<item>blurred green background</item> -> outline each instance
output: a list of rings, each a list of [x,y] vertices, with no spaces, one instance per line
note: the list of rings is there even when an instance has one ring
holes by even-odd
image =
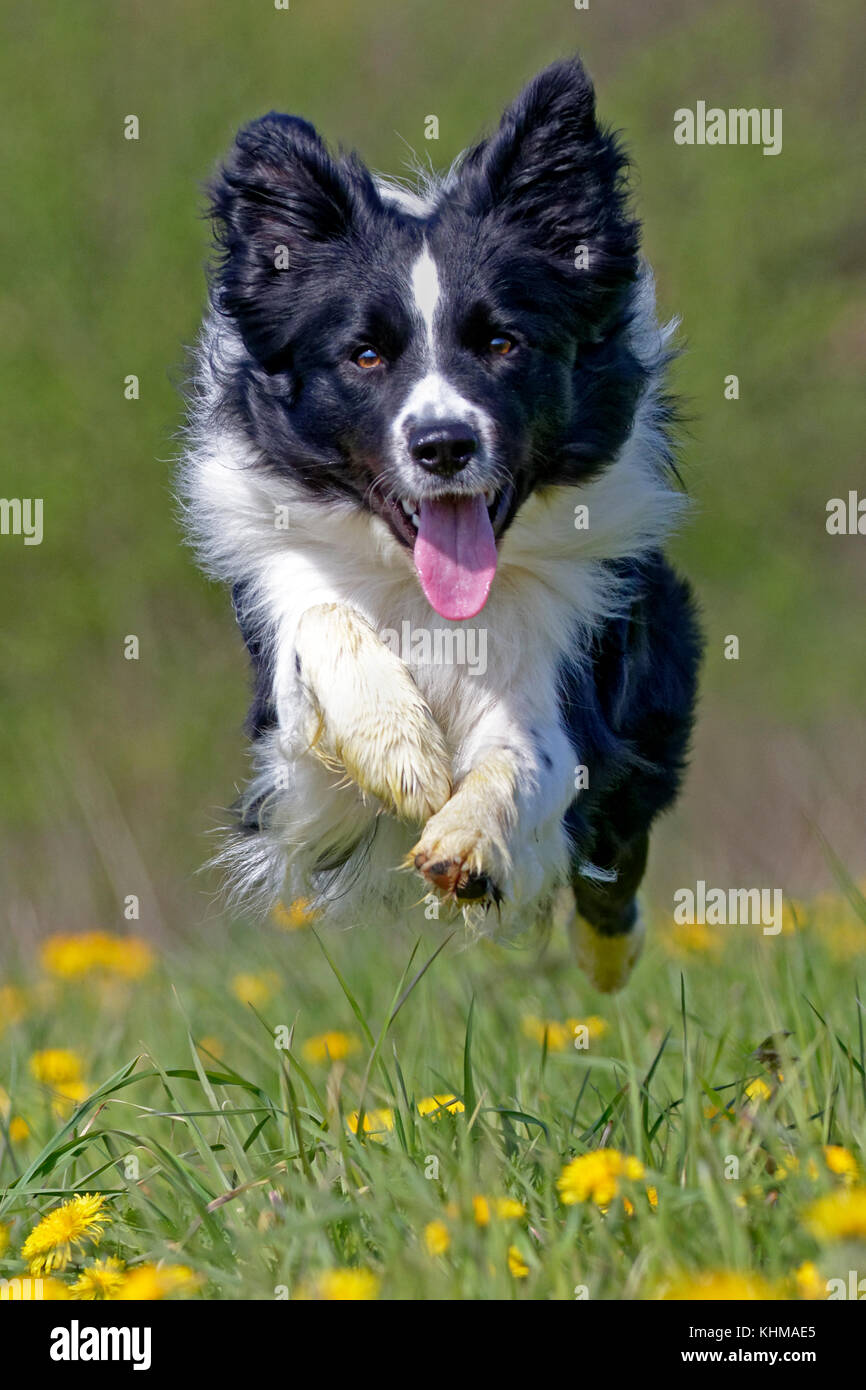
[[[218,911],[196,869],[211,851],[208,835],[244,774],[245,659],[226,594],[200,578],[179,537],[172,498],[184,346],[193,340],[202,311],[207,240],[200,186],[242,122],[273,107],[305,114],[330,141],[357,148],[374,168],[400,174],[410,146],[442,167],[497,119],[503,105],[543,63],[579,49],[596,81],[602,118],[625,131],[637,168],[635,190],[664,315],[681,314],[686,350],[675,372],[690,418],[681,461],[696,512],[674,551],[699,590],[708,642],[701,715],[687,795],[656,837],[652,873],[657,896],[697,878],[810,892],[829,880],[821,834],[858,874],[866,868],[863,607],[866,537],[827,536],[826,500],[866,484],[862,463],[866,413],[861,383],[866,352],[866,206],[863,199],[865,16],[855,0],[819,7],[796,0],[729,4],[716,0],[592,0],[585,12],[564,1],[296,0],[283,12],[267,0],[76,0],[75,6],[40,1],[3,8],[0,68],[2,169],[2,496],[44,498],[44,544],[0,536],[3,629],[0,669],[0,872],[7,943],[43,930],[120,926],[125,894],[141,896],[143,930],[156,935],[192,928]],[[679,147],[673,143],[673,111],[702,99],[709,105],[784,108],[783,154],[771,159],[753,147]],[[723,660],[725,635],[740,636],[740,661]],[[140,377],[140,400],[124,400],[124,377]],[[740,400],[724,400],[724,377],[739,376]],[[426,115],[439,116],[440,140],[424,141]],[[126,115],[139,116],[140,140],[123,139]],[[139,636],[140,660],[124,660],[126,635]]]

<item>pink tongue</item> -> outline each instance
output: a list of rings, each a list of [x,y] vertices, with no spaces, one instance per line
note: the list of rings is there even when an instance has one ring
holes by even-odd
[[[473,618],[485,604],[496,569],[497,553],[493,530],[483,495],[473,497],[440,499],[420,502],[418,535],[414,548],[414,561],[423,591],[431,605],[440,616],[452,621]]]

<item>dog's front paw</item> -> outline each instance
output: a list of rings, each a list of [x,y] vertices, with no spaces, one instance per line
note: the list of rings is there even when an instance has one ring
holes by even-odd
[[[408,855],[407,864],[415,870],[444,897],[462,903],[479,903],[484,906],[498,905],[507,891],[509,865],[506,851],[494,835],[463,819],[457,796],[429,821],[421,838]]]

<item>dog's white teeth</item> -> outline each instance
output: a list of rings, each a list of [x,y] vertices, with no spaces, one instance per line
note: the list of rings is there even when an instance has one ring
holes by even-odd
[[[412,516],[414,509],[413,504],[409,501],[405,499],[401,499],[401,505],[407,516]]]
[[[415,528],[418,529],[420,525],[420,518],[418,513],[411,513],[411,521]]]
[[[487,506],[490,507],[494,504],[496,495],[494,490],[489,490],[485,492],[485,501]]]

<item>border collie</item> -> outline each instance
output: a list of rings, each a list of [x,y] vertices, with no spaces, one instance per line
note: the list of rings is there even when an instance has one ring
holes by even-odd
[[[303,119],[272,112],[242,129],[210,192],[219,255],[212,274],[211,308],[197,352],[181,490],[189,533],[208,572],[229,584],[256,680],[250,723],[256,768],[223,859],[240,896],[308,898],[334,921],[386,920],[427,902],[474,925],[516,930],[548,916],[561,888],[573,891],[578,959],[599,989],[622,986],[640,950],[643,930],[635,896],[645,868],[650,824],[678,792],[692,721],[700,647],[690,591],[662,556],[662,546],[684,509],[669,441],[673,411],[663,385],[674,323],[660,329],[625,182],[626,159],[617,137],[597,125],[592,84],[577,59],[543,70],[506,111],[495,133],[465,153],[446,176],[409,185],[372,176],[356,155],[334,154]]]

